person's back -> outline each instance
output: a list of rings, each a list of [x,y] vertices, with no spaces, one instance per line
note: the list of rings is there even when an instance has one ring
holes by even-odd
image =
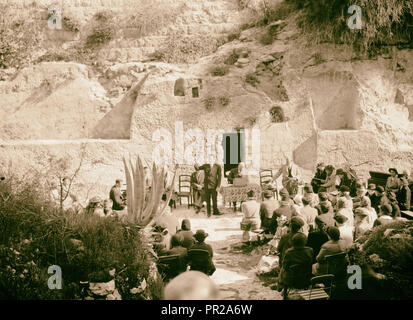
[[[243,221],[245,222],[249,221],[253,221],[258,223],[259,225],[260,215],[260,203],[254,200],[250,200],[245,202],[242,204],[242,210],[244,217]]]
[[[188,259],[191,270],[195,270],[203,272],[209,275],[212,275],[216,269],[212,260],[213,256],[213,251],[212,247],[204,242],[204,240],[209,235],[202,230],[197,230],[194,237],[197,242],[190,247],[188,251]],[[192,250],[197,250],[202,250],[206,251],[210,254],[207,258],[206,256],[193,255],[193,252],[197,252]]]
[[[177,233],[178,234],[183,237],[182,246],[188,249],[195,243],[195,240],[193,232],[191,230],[191,226],[190,221],[189,219],[185,219],[182,221],[181,228]]]
[[[300,217],[296,216],[291,219],[288,233],[282,236],[278,245],[277,250],[279,254],[279,260],[281,265],[283,263],[282,262],[284,255],[287,250],[293,246],[292,238],[297,234],[304,224],[304,222]]]
[[[292,202],[288,200],[284,200],[280,202],[280,207],[275,210],[274,209],[273,217],[276,216],[276,217],[285,216],[289,222],[293,216],[297,215],[297,213]]]
[[[313,259],[313,252],[312,248],[308,247],[296,248],[292,247],[287,250],[284,256],[283,265],[283,269],[288,270],[285,274],[285,282],[290,285],[294,288],[302,289],[307,287],[311,278],[311,274]]]
[[[271,224],[273,213],[278,207],[279,205],[278,201],[274,199],[266,199],[261,203],[260,210],[261,228],[265,230],[263,231],[267,231],[271,232]]]
[[[346,251],[346,242],[340,239],[340,232],[338,228],[334,227],[329,227],[327,232],[331,240],[328,241],[321,246],[321,249],[316,259],[317,260],[317,264],[314,269],[314,274],[322,275],[326,273],[328,268],[328,263],[326,259],[326,256],[342,253]]]
[[[309,233],[308,238],[307,246],[313,249],[313,254],[314,254],[313,258],[313,262],[315,262],[316,258],[320,251],[323,244],[327,242],[329,239],[327,233],[323,230],[317,229]]]
[[[307,239],[304,234],[298,233],[293,236],[292,241],[292,248],[289,248],[285,253],[281,268],[280,276],[281,280],[281,284],[289,288],[304,289],[309,285],[311,277],[312,267],[313,250],[310,248],[305,246]]]
[[[302,231],[308,236],[308,233],[315,228],[315,219],[318,215],[318,213],[316,209],[310,206],[312,198],[308,197],[304,197],[302,201],[303,201],[304,206],[300,211],[300,215],[303,219],[305,223],[304,228],[305,226],[305,230]]]

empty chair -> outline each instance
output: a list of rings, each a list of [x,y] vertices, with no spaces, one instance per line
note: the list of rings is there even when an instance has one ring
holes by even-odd
[[[179,178],[179,187],[177,196],[179,199],[180,204],[182,204],[181,202],[181,198],[187,198],[188,208],[192,205],[192,195],[191,180],[191,176],[189,175],[180,175]]]

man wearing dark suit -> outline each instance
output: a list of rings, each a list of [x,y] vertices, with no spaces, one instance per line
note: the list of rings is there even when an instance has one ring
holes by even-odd
[[[121,187],[122,181],[119,179],[117,179],[115,185],[111,188],[110,193],[110,198],[113,202],[112,210],[116,210],[120,211],[124,209],[125,207],[123,203],[121,192]]]
[[[222,167],[217,162],[211,166],[211,164],[205,164],[198,169],[205,171],[204,180],[204,187],[207,205],[207,214],[209,218],[211,215],[211,197],[213,204],[213,215],[221,215],[218,209],[217,204],[217,198],[218,190],[221,185]]]

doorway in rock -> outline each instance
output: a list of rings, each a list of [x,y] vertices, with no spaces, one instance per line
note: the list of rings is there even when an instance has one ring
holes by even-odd
[[[225,133],[222,140],[224,153],[224,176],[227,177],[227,172],[233,168],[237,167],[240,162],[244,161],[244,132],[240,129],[235,132],[229,133]]]

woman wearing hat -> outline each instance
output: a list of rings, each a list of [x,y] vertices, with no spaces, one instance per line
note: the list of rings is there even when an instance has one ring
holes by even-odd
[[[397,192],[399,189],[401,185],[401,182],[398,176],[398,172],[396,168],[390,168],[389,171],[391,175],[387,180],[385,189],[387,190],[385,191],[390,191]]]

